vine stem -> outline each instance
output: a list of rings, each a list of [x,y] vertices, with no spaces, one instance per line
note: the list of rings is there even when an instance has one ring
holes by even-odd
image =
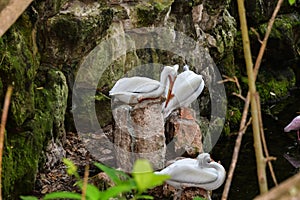
[[[8,88],[5,97],[4,103],[1,120],[0,129],[0,200],[2,200],[2,159],[4,143],[5,128],[7,120],[8,113],[10,102],[11,97],[13,89],[13,87],[12,86],[8,86]]]

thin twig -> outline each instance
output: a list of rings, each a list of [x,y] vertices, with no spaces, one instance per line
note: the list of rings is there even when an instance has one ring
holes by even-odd
[[[232,95],[236,96],[243,100],[244,101],[246,101],[246,98],[240,94],[233,92]]]
[[[263,41],[262,41],[258,32],[252,27],[250,28],[253,33],[257,36],[257,40],[262,44]]]
[[[227,200],[231,184],[234,172],[238,158],[240,148],[242,140],[242,137],[246,130],[246,129],[251,122],[250,119],[248,122],[246,126],[245,127],[248,111],[250,98],[248,98],[250,95],[250,93],[248,93],[244,107],[242,117],[240,124],[240,126],[237,138],[236,139],[235,145],[230,166],[227,177],[222,196],[222,200]]]
[[[4,103],[1,120],[0,129],[0,200],[2,200],[2,157],[3,153],[4,141],[5,128],[7,120],[8,113],[10,102],[11,97],[13,88],[12,86],[8,86],[8,88],[5,97]]]
[[[86,200],[86,194],[88,181],[89,173],[89,165],[86,165],[85,168],[83,181],[82,192],[81,200]]]
[[[226,75],[221,75],[226,79],[224,79],[220,81],[218,81],[219,85],[221,83],[229,82],[233,82],[235,83],[237,87],[239,92],[238,93],[234,92],[232,94],[240,98],[244,101],[246,100],[244,96],[242,94],[242,90],[237,77],[236,76],[230,77]]]
[[[270,156],[266,158],[266,162],[272,161],[276,161],[277,159],[277,157],[271,156]]]
[[[256,60],[254,68],[254,74],[256,78],[262,59],[263,55],[264,55],[265,49],[267,45],[267,41],[271,32],[273,24],[283,2],[283,0],[278,0],[277,4],[270,19],[268,23],[267,29],[263,40],[261,44],[261,46],[257,57]]]
[[[261,114],[260,100],[259,95],[256,95],[256,100],[258,109],[259,117],[260,130],[261,134],[261,138],[265,155],[266,156],[266,160],[268,164],[272,179],[276,187],[278,185],[274,170],[273,169],[273,168],[270,157],[267,146],[266,142],[263,128],[263,124]]]

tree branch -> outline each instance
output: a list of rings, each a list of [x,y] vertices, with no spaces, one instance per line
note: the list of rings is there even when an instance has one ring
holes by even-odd
[[[254,200],[272,200],[276,199],[289,200],[293,200],[300,199],[300,173],[297,174],[283,182],[277,187],[275,187],[269,191],[269,192],[256,197]]]
[[[13,25],[18,18],[25,10],[30,4],[33,0],[9,0],[9,2],[6,6],[0,13],[0,37]]]
[[[12,86],[9,86],[7,90],[5,98],[4,103],[1,120],[0,129],[0,200],[2,200],[2,159],[4,143],[5,128],[7,120],[8,113],[10,102],[11,97],[13,88]]]

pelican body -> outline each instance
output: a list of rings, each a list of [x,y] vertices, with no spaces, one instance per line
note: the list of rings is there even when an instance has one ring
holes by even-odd
[[[122,78],[117,81],[112,89],[110,90],[109,95],[113,97],[117,100],[123,102],[127,104],[135,104],[140,102],[146,99],[152,99],[160,97],[163,94],[168,83],[168,81],[174,82],[175,78],[177,75],[178,65],[174,65],[173,67],[169,66],[165,66],[162,72],[161,71],[160,82],[155,80],[145,77],[136,76],[127,78]]]
[[[195,159],[187,158],[176,161],[162,170],[155,173],[160,174],[166,174],[171,176],[170,180],[165,181],[177,189],[181,189],[184,187],[198,187],[207,190],[214,190],[220,187],[223,183],[225,179],[226,173],[224,167],[220,164],[211,160],[209,153],[202,153]]]
[[[299,140],[300,142],[300,135],[299,131],[300,127],[300,115],[296,117],[284,128],[284,130],[285,132],[289,132],[294,130],[297,131],[298,142]]]
[[[172,111],[180,107],[187,107],[195,100],[196,100],[203,90],[205,84],[201,75],[199,75],[190,70],[188,66],[186,64],[184,67],[184,72],[180,73],[176,78],[175,82],[167,88],[170,88],[167,92],[167,98],[165,102],[163,103],[162,107],[164,118],[168,117]]]

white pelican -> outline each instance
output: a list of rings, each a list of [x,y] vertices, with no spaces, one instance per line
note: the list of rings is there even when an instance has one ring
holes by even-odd
[[[173,67],[169,66],[165,66],[160,76],[160,82],[149,78],[145,77],[136,76],[127,78],[122,78],[117,81],[112,89],[110,90],[109,95],[113,97],[118,100],[127,104],[131,104],[138,103],[146,99],[152,99],[160,97],[164,92],[168,83],[168,79],[170,81],[169,85],[172,85],[177,75],[178,65],[174,65]]]
[[[209,153],[203,153],[198,155],[197,159],[187,158],[176,161],[159,172],[154,172],[157,174],[166,174],[172,177],[168,180],[166,182],[174,187],[179,190],[178,194],[174,197],[176,198],[180,197],[181,193],[185,187],[198,187],[204,189],[208,191],[210,190],[214,190],[220,187],[223,183],[225,179],[226,173],[224,167],[220,164],[211,160]]]
[[[180,73],[176,78],[176,79],[172,86],[172,81],[170,84],[169,89],[167,92],[167,98],[165,102],[164,102],[162,106],[162,111],[165,119],[166,118],[167,118],[172,111],[180,107],[187,107],[195,100],[196,100],[203,90],[205,84],[201,75],[199,75],[190,70],[188,66],[186,64],[184,67],[184,72]]]

